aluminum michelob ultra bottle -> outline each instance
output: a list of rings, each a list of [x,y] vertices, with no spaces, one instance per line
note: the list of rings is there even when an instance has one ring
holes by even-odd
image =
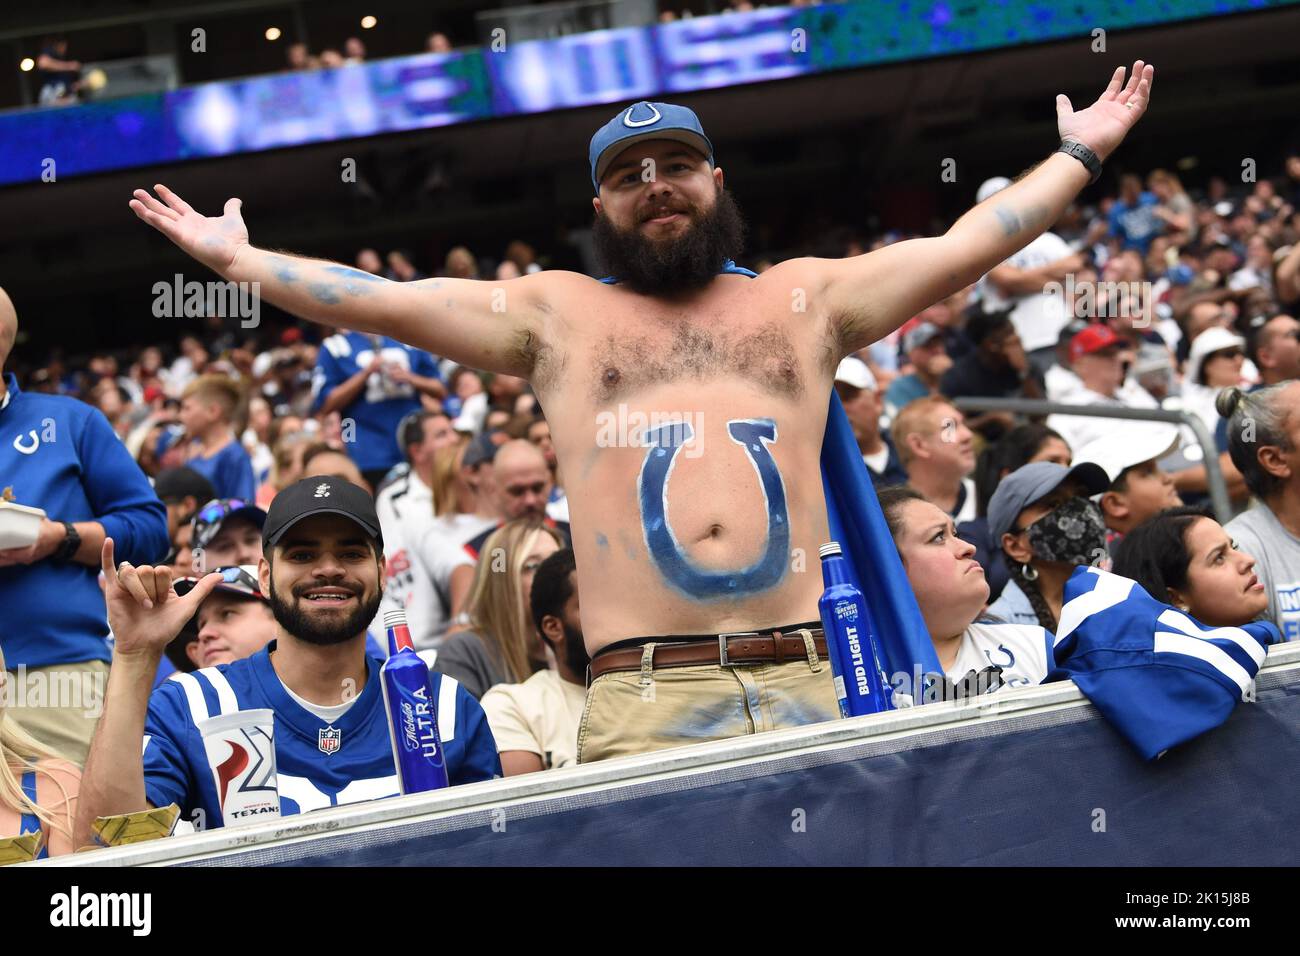
[[[415,652],[403,609],[385,611],[384,619],[387,632],[389,656],[381,668],[380,680],[389,723],[390,737],[401,793],[406,794],[444,788],[449,785],[444,750],[437,730],[436,707],[428,666]]]
[[[836,693],[842,717],[860,716],[890,709],[889,686],[883,679],[880,663],[881,657],[862,592],[852,583],[847,563],[837,542],[830,542],[819,547],[825,589],[818,605],[830,655]]]

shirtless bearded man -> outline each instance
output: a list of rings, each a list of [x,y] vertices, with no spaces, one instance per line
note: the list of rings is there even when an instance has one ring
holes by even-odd
[[[260,249],[250,245],[238,198],[227,201],[221,217],[205,217],[164,186],[134,192],[133,211],[225,280],[260,283],[261,296],[285,311],[324,325],[384,334],[472,367],[528,378],[545,410],[566,481],[587,648],[595,658],[579,742],[582,762],[834,718],[837,709],[817,618],[821,581],[814,555],[828,535],[819,457],[835,370],[841,358],[886,335],[914,314],[970,284],[1052,225],[1148,107],[1154,70],[1138,60],[1127,81],[1121,66],[1095,104],[1076,113],[1063,95],[1055,101],[1062,147],[1017,182],[965,213],[943,236],[899,242],[851,259],[791,259],[754,278],[729,263],[739,251],[739,218],[695,113],[666,103],[636,103],[596,133],[590,149],[598,244],[617,283],[557,270],[496,282],[449,278],[396,283],[339,264]]]

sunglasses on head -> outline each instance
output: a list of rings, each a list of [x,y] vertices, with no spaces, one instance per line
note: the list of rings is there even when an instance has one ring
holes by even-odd
[[[242,583],[256,592],[260,590],[259,582],[250,574],[241,567],[237,566],[233,566],[218,569],[223,583],[230,584]]]
[[[234,511],[247,507],[247,503],[239,499],[229,499],[222,503],[211,503],[198,512],[198,520],[205,523],[210,523],[220,520]]]

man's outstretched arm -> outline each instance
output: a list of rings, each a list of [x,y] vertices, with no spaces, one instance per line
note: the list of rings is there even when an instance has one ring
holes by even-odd
[[[818,300],[824,302],[841,347],[841,356],[873,343],[928,306],[964,288],[1048,229],[1063,213],[1068,204],[1089,181],[1090,173],[1077,159],[1055,152],[1024,177],[968,211],[943,236],[899,242],[861,256],[840,260],[810,260]],[[1146,110],[1155,69],[1138,60],[1126,85],[1124,67],[1117,68],[1106,91],[1087,109],[1074,113],[1067,97],[1057,97],[1058,128],[1062,141],[1071,140],[1087,145],[1104,162]]]
[[[528,377],[542,339],[546,288],[555,281],[553,275],[538,274],[497,282],[442,278],[407,283],[395,282],[337,263],[252,247],[237,198],[228,200],[220,217],[205,217],[161,183],[154,187],[157,196],[138,188],[129,204],[138,217],[158,229],[191,257],[229,281],[255,283],[262,299],[300,318],[328,326],[381,333],[470,367]]]

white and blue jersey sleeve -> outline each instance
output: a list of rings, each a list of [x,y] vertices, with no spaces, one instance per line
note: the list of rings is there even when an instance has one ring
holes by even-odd
[[[146,717],[143,756],[146,796],[154,807],[177,803],[187,819],[199,819],[206,828],[221,826],[222,815],[214,777],[198,727],[204,719],[241,710],[270,709],[274,714],[274,746],[281,815],[291,815],[331,806],[398,795],[399,791],[379,677],[380,660],[370,658],[368,679],[352,707],[331,723],[300,706],[287,692],[269,662],[274,644],[245,660],[175,676],[153,692]],[[495,743],[480,705],[456,681],[436,673],[431,675],[437,718],[451,785],[491,779],[502,774]]]

